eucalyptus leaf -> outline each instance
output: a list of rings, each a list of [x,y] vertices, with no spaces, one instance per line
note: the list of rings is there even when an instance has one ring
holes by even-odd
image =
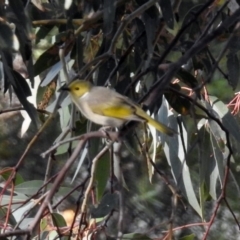
[[[97,194],[96,192],[97,202],[99,202],[100,201],[106,188],[107,182],[110,176],[110,165],[111,167],[110,160],[110,154],[107,152],[100,158],[96,164],[96,170],[94,175],[94,179],[96,182],[96,188]]]
[[[238,57],[239,56],[235,53],[231,53],[227,55],[227,64],[229,79],[229,83],[232,87],[235,90],[239,82],[240,74],[239,69],[240,65]]]
[[[172,7],[171,2],[172,1],[166,0],[160,0],[159,3],[160,6],[162,11],[163,17],[167,25],[170,29],[174,29],[174,16]]]
[[[240,129],[239,125],[235,119],[229,111],[229,110],[225,104],[214,96],[210,96],[210,100],[212,104],[213,108],[218,114],[222,121],[222,123],[227,129],[232,136],[239,142],[240,142]]]
[[[139,239],[144,240],[153,240],[147,236],[147,235],[139,233],[129,233],[127,234],[123,234],[122,238],[125,239],[130,239],[134,240],[135,238],[135,240]]]
[[[63,227],[67,226],[66,222],[62,215],[58,213],[53,213],[51,214],[54,226],[59,227]]]

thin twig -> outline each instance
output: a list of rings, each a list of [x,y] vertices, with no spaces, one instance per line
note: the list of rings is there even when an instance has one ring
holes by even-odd
[[[26,109],[22,107],[15,107],[13,108],[12,108],[0,110],[0,114],[9,113],[7,112],[21,111]],[[40,109],[36,109],[39,113],[48,114],[48,115],[51,113],[45,110]]]
[[[149,0],[149,1],[142,5],[133,12],[130,14],[124,19],[122,21],[120,25],[111,42],[111,44],[108,51],[109,51],[109,54],[114,54],[115,52],[115,47],[118,39],[121,34],[126,27],[128,23],[148,9],[152,6],[158,1],[156,0]]]

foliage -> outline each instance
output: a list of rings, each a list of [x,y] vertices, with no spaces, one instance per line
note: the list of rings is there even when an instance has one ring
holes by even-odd
[[[232,234],[239,226],[239,207],[236,203],[239,195],[239,178],[238,174],[240,131],[238,120],[233,114],[237,115],[239,110],[238,92],[227,107],[226,103],[238,87],[240,75],[239,68],[239,18],[240,14],[239,1],[223,1],[115,0],[71,0],[37,1],[9,0],[0,2],[1,13],[0,34],[1,73],[3,90],[11,100],[15,94],[21,104],[20,108],[2,109],[1,114],[21,109],[24,119],[21,133],[24,138],[31,122],[36,133],[14,165],[1,169],[2,184],[1,197],[1,239],[8,239],[12,236],[24,236],[30,239],[205,239],[210,236],[221,239],[237,238]],[[148,128],[143,124],[129,123],[118,131],[111,130],[103,131],[83,118],[65,95],[57,90],[77,76],[90,81],[96,85],[110,87],[139,103],[153,117],[178,132],[175,136],[169,137],[159,133],[153,128]],[[50,129],[55,127],[59,134],[41,155],[48,162],[44,172],[45,178],[28,180],[18,172],[24,167],[28,154],[42,135],[50,133]],[[231,227],[220,233],[217,228],[227,228],[221,216],[229,213],[234,221],[225,216]],[[53,162],[58,162],[56,170]],[[32,165],[37,166],[33,158]]]

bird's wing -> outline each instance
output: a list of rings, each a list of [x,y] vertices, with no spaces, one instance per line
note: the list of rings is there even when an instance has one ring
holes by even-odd
[[[131,100],[126,97],[119,94],[118,93],[103,87],[96,87],[98,88],[94,88],[91,94],[95,94],[95,90],[97,95],[98,93],[98,97],[97,101],[92,98],[88,102],[91,107],[91,109],[94,113],[105,116],[122,119],[139,121],[143,120],[136,115],[135,114],[136,110],[136,106]]]
[[[92,111],[97,114],[99,114],[105,116],[118,118],[123,119],[128,119],[133,117],[135,109],[131,106],[126,104],[123,104],[125,103],[120,101],[118,102],[114,101],[114,102],[96,104],[93,106],[91,106]]]

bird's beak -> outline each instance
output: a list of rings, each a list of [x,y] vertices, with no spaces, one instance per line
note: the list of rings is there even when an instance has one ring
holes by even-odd
[[[67,86],[66,84],[62,86],[58,91],[58,92],[65,91],[69,91],[70,90]]]

